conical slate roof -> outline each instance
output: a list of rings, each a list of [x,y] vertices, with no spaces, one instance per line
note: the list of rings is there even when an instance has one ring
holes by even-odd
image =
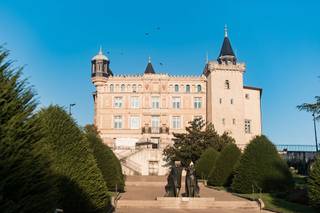
[[[155,74],[155,72],[151,62],[151,58],[149,56],[149,60],[146,68],[144,73],[147,74]]]
[[[219,57],[224,56],[234,56],[235,58],[235,55],[232,48],[231,43],[228,37],[224,37],[224,39],[221,49],[219,56]]]

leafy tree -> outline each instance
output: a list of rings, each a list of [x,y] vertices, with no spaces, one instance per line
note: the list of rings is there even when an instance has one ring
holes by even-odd
[[[316,96],[315,99],[316,99],[315,103],[304,103],[296,107],[300,110],[303,111],[305,111],[310,112],[314,114],[316,119],[320,120],[320,96]]]
[[[216,149],[210,147],[202,153],[198,161],[196,162],[195,167],[196,173],[200,178],[207,179],[210,173],[215,167],[216,161],[219,155],[219,152],[215,150]]]
[[[215,148],[218,152],[228,143],[234,142],[234,139],[229,136],[225,132],[222,137],[216,132],[212,124],[206,124],[201,118],[197,118],[190,122],[188,127],[186,127],[186,133],[173,133],[174,138],[173,139],[174,143],[173,146],[169,146],[164,149],[164,154],[166,162],[171,162],[177,160],[181,161],[182,166],[186,166],[190,164],[191,160],[194,163],[199,159],[203,151],[210,147]]]
[[[85,128],[85,134],[88,141],[95,157],[98,166],[102,173],[104,179],[106,183],[109,190],[114,191],[124,191],[124,178],[120,162],[111,149],[106,145],[102,141],[96,129],[93,125],[87,125]]]
[[[235,192],[244,193],[251,193],[254,187],[255,190],[260,189],[264,192],[272,192],[285,191],[291,188],[293,184],[293,179],[288,167],[285,162],[281,159],[274,145],[269,141],[267,137],[263,136],[256,136],[247,146],[244,151],[243,155],[241,157],[239,165],[236,170],[236,173],[232,183],[232,188]]]
[[[209,185],[220,186],[225,186],[230,184],[233,174],[234,169],[240,159],[241,153],[240,149],[235,144],[231,143],[230,143],[222,150],[217,160],[214,168],[211,172],[209,176],[208,183]]]
[[[89,147],[89,142],[75,122],[65,110],[58,106],[50,106],[47,108],[41,110],[38,114],[39,121],[42,126],[45,133],[45,137],[42,141],[42,152],[46,154],[51,160],[51,167],[57,177],[60,198],[59,201],[59,207],[61,208],[66,212],[105,212],[108,204],[109,204],[109,196],[106,185],[100,170],[97,166],[95,159],[91,150]]]
[[[310,174],[310,176],[308,179],[308,192],[310,203],[315,207],[320,210],[320,156],[318,156],[315,162],[312,167]]]
[[[22,69],[14,68],[12,64],[8,59],[9,52],[0,47],[0,154],[0,206],[1,212],[53,212],[56,206],[56,186],[48,168],[48,161],[39,154],[35,148],[36,144],[38,144],[42,136],[41,130],[37,124],[37,122],[33,115],[36,105],[32,88],[28,85],[26,81],[21,79]]]

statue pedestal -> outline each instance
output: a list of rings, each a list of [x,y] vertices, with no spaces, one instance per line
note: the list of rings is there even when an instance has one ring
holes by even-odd
[[[184,209],[205,209],[209,208],[213,206],[215,202],[215,198],[213,197],[202,198],[194,197],[157,197],[156,199],[161,208],[165,208]]]

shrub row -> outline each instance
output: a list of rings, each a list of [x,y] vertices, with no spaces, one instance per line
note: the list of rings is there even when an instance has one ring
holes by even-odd
[[[110,204],[110,198],[107,185],[113,190],[115,185],[122,191],[124,184],[120,163],[111,150],[103,144],[96,131],[92,128],[81,129],[64,109],[58,106],[51,106],[34,113],[37,106],[32,88],[28,86],[25,80],[21,80],[21,71],[11,67],[11,62],[7,60],[8,52],[0,47],[0,178],[0,206],[1,212],[53,212],[57,208],[61,208],[66,212],[107,212]]]
[[[292,189],[293,185],[293,178],[286,163],[282,160],[273,144],[264,136],[256,136],[247,146],[242,154],[238,147],[235,144],[231,143],[224,147],[220,153],[214,152],[209,149],[204,152],[196,164],[196,171],[198,176],[207,178],[208,185],[217,186],[231,186],[232,191],[239,193],[252,193],[253,191],[272,192],[283,192]]]

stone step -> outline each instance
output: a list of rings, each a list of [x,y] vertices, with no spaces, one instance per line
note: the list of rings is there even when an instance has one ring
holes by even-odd
[[[185,209],[206,209],[213,208],[234,209],[242,209],[259,210],[259,206],[257,202],[251,201],[217,201],[213,198],[178,198],[158,197],[157,200],[119,200],[117,203],[117,208],[152,208]]]

